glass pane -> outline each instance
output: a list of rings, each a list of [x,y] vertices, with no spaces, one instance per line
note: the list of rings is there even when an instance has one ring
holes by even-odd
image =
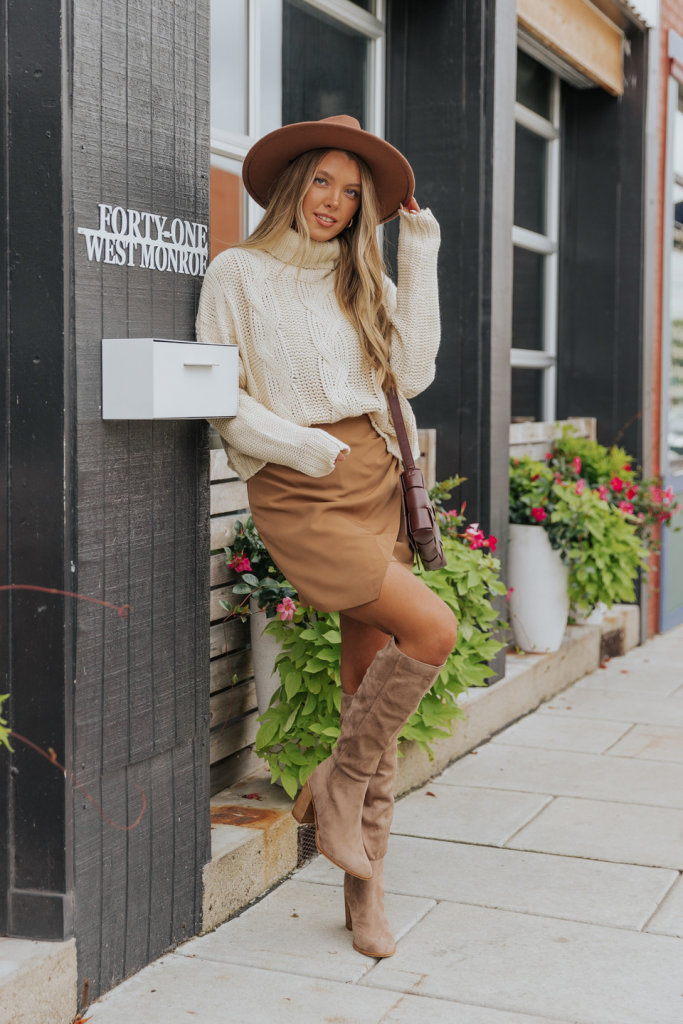
[[[351,2],[367,11],[374,12],[374,0],[351,0]]]
[[[240,162],[212,155],[210,174],[210,258],[212,259],[221,252],[244,238],[244,219],[245,201]]]
[[[670,325],[671,347],[668,389],[668,437],[669,473],[683,474],[683,198],[680,186],[674,183],[673,223],[673,248],[670,261]],[[674,150],[677,172],[679,154],[683,153],[683,123],[681,91],[679,89],[679,109],[676,115],[674,142]]]
[[[542,350],[544,346],[543,341],[544,287],[545,256],[515,246],[513,260],[513,309],[512,344],[514,348]]]
[[[211,0],[211,126],[222,131],[243,135],[248,134],[247,78],[248,68],[248,0]]]
[[[551,101],[552,73],[544,66],[522,51],[517,50],[517,78],[516,101],[547,119],[551,119]]]
[[[368,42],[366,38],[314,9],[298,5],[294,0],[285,0],[283,12],[283,124],[344,114],[354,116],[366,128]]]
[[[542,398],[543,370],[513,367],[511,371],[511,422],[541,421],[542,417]]]
[[[515,225],[543,234],[546,230],[546,187],[547,141],[522,126],[516,124],[514,219]]]

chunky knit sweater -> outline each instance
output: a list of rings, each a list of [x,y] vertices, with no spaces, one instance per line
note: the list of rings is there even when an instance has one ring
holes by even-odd
[[[326,431],[311,424],[331,424],[366,413],[393,456],[401,455],[385,397],[372,372],[368,375],[358,333],[339,307],[334,294],[334,270],[338,258],[339,242],[312,242],[301,266],[302,238],[292,229],[285,238],[267,252],[234,248],[219,254],[208,268],[201,294],[196,327],[199,342],[239,345],[239,411],[235,417],[210,420],[221,436],[229,462],[242,480],[247,480],[268,462],[283,464],[313,477],[323,477],[333,471],[337,455],[349,447]],[[417,214],[401,213],[397,287],[387,278],[385,284],[385,301],[392,323],[390,356],[413,453],[419,454],[415,419],[407,399],[423,391],[433,381],[440,331],[436,267],[440,236],[438,223],[428,209]]]

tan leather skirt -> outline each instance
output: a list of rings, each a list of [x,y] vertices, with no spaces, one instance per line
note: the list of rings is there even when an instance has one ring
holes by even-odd
[[[387,451],[385,441],[378,435],[367,416],[363,415],[321,427],[350,446],[351,452],[328,476],[315,478],[281,465],[269,463],[248,481],[249,501],[254,522],[275,563],[299,594],[301,603],[323,612],[344,610],[375,600],[379,595],[389,562],[394,559],[411,568],[413,555],[401,525],[400,487],[400,466],[397,459]]]

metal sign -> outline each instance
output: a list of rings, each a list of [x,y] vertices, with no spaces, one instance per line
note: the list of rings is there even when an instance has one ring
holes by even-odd
[[[205,274],[208,263],[208,229],[206,225],[175,217],[169,224],[166,216],[99,203],[99,225],[97,229],[78,227],[78,234],[84,235],[88,260],[109,264],[201,276]]]

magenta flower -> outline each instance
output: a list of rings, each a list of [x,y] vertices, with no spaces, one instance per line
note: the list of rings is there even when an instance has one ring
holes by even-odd
[[[250,560],[245,556],[235,555],[232,561],[228,565],[239,573],[250,572],[251,570]]]
[[[599,497],[602,501],[607,501],[609,494],[609,488],[605,485],[598,485],[597,489]]]
[[[532,515],[538,524],[542,522],[547,518],[547,512],[543,508],[537,507],[531,510]]]
[[[583,494],[585,487],[585,480],[582,478],[580,478],[577,483],[575,487],[575,492],[577,496],[581,496]]]
[[[277,611],[281,620],[282,621],[293,620],[294,613],[296,608],[295,602],[289,597],[285,597],[281,603],[277,605]]]
[[[618,476],[614,476],[610,482],[610,486],[611,486],[615,493],[621,493],[624,488],[624,483],[622,479]]]
[[[484,545],[485,537],[484,533],[479,528],[479,523],[472,523],[465,532],[464,537],[470,542],[470,549],[479,549]]]
[[[497,544],[497,539],[494,535],[490,535],[487,543],[489,547],[492,554],[494,554],[496,550]]]
[[[545,458],[548,460],[552,460],[553,456],[552,452],[547,452]]]
[[[650,495],[654,503],[661,504],[663,499],[663,494],[661,488],[655,486],[651,486],[649,490],[650,490]]]
[[[633,514],[634,508],[632,504],[629,501],[621,500],[618,505],[619,509],[624,513]]]
[[[626,498],[630,500],[636,497],[639,491],[639,488],[636,484],[632,483],[627,486],[626,491]]]
[[[629,472],[631,471],[631,464],[628,463],[623,465],[622,470],[622,471]]]
[[[668,486],[663,494],[663,500],[665,504],[671,504],[674,499],[674,494],[672,486]]]
[[[581,459],[578,455],[572,460],[572,465],[574,470],[577,475],[580,473],[582,464]]]

